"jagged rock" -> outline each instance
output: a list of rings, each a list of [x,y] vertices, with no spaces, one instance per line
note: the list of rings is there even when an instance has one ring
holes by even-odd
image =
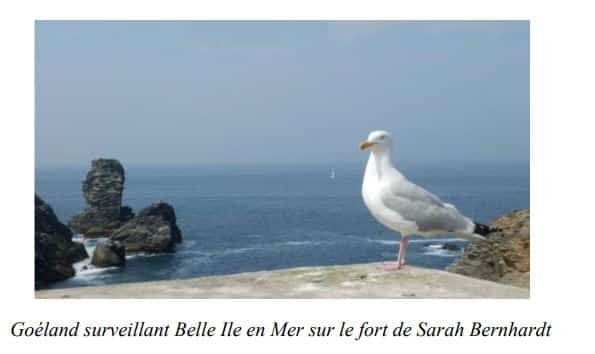
[[[176,223],[176,218],[175,211],[173,207],[167,203],[161,201],[144,208],[138,213],[139,217],[154,216],[160,216],[169,224],[172,233],[172,237],[174,241],[178,243],[182,241],[182,237],[181,232],[179,228]]]
[[[118,160],[112,159],[98,159],[92,161],[92,168],[88,173],[82,187],[86,203],[85,209],[70,220],[69,226],[79,233],[89,237],[108,236],[124,222],[132,218],[132,210],[128,207],[122,207],[121,204],[125,178],[124,168]]]
[[[68,227],[60,222],[51,207],[36,195],[35,198],[35,283],[36,287],[55,281],[65,279],[74,275],[74,271],[72,264],[88,257],[88,255],[82,243],[72,242],[72,232]]]
[[[125,264],[125,249],[123,245],[119,242],[108,239],[102,239],[97,242],[91,261],[91,264],[100,267],[121,266]]]
[[[490,226],[498,230],[487,235],[489,242],[471,242],[462,253],[460,258],[447,268],[448,271],[478,278],[524,287],[529,287],[530,258],[530,214],[528,209],[524,210],[516,210],[493,221]]]
[[[175,212],[172,206],[163,202],[153,204],[139,211],[138,215],[120,227],[111,235],[111,239],[121,242],[128,251],[163,252],[168,252],[173,251],[176,243],[181,242],[182,236],[176,222]]]

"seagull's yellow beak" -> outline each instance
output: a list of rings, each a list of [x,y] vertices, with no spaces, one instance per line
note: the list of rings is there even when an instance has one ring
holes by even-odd
[[[367,141],[364,141],[359,144],[360,150],[364,150],[374,145],[375,145],[375,143]]]

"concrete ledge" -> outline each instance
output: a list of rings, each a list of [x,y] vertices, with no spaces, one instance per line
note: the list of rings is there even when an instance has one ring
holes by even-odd
[[[117,284],[113,285],[35,291],[36,298],[267,298],[457,298],[530,298],[528,289],[472,278],[443,271],[408,266],[398,271],[383,271],[379,263],[316,267],[308,267],[217,276],[202,277],[189,279]]]

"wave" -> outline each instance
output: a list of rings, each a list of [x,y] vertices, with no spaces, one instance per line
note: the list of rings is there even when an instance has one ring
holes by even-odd
[[[113,275],[111,273],[120,269],[119,267],[95,267],[89,263],[85,265],[82,269],[76,271],[75,275],[72,280],[79,282],[94,284],[99,280],[109,278]]]
[[[75,275],[82,271],[84,271],[90,264],[90,257],[89,257],[73,264],[73,267],[75,271]]]
[[[280,245],[287,246],[316,246],[324,243],[326,242],[320,241],[316,241],[309,240],[305,241],[287,241],[280,244]]]
[[[80,275],[90,275],[97,274],[110,271],[113,270],[117,270],[120,268],[115,266],[107,267],[97,267],[90,265],[89,266],[89,267],[81,272],[80,271]]]
[[[301,241],[295,240],[288,240],[290,241],[279,242],[275,242],[267,244],[261,244],[248,247],[230,248],[207,251],[201,250],[194,250],[190,249],[180,250],[175,253],[182,255],[189,255],[205,257],[217,257],[263,251],[272,250],[287,247],[313,247],[330,242],[310,240]]]
[[[409,239],[408,243],[421,244],[429,244],[437,242],[466,242],[465,240],[457,238],[426,238],[424,239]],[[367,238],[363,238],[357,237],[357,238],[368,242],[377,243],[385,245],[396,245],[400,244],[400,239],[393,240],[381,239]]]
[[[246,253],[262,249],[265,247],[242,247],[244,248],[226,249],[216,253],[220,253],[221,255],[240,254]]]
[[[174,254],[172,253],[158,253],[138,252],[132,252],[134,253],[126,254],[126,257],[125,255],[126,260],[129,260],[137,258],[148,258],[166,256],[170,256]]]
[[[415,239],[411,239],[410,238],[409,243],[423,243],[421,244],[428,243],[433,243],[438,242],[442,243],[449,242],[462,242],[460,243],[467,242],[467,241],[461,238],[453,238],[437,237],[433,237],[435,238]]]
[[[76,233],[78,234],[73,234],[72,239],[72,241],[83,243],[85,242],[85,238],[84,235],[80,234]]]
[[[442,249],[443,247],[443,245],[441,244],[429,244],[431,245],[427,245],[426,247],[432,249]]]
[[[429,244],[424,247],[424,252],[423,250],[422,254],[431,256],[448,257],[458,257],[461,251],[459,250],[444,249],[442,244]]]
[[[369,242],[376,243],[384,245],[396,245],[400,244],[400,241],[392,240],[377,239],[373,239],[365,238],[364,240],[368,241]]]
[[[422,253],[425,255],[432,256],[445,257],[449,257],[454,258],[458,257],[459,253],[455,251],[452,251],[440,249],[432,249],[430,250]]]

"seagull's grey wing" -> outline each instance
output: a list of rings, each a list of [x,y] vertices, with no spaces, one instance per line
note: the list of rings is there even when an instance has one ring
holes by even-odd
[[[396,212],[403,218],[416,224],[419,232],[466,232],[470,226],[471,221],[458,212],[454,206],[443,202],[438,197],[422,188],[409,181],[405,177],[390,179],[381,192],[382,197],[382,201],[386,207]]]

